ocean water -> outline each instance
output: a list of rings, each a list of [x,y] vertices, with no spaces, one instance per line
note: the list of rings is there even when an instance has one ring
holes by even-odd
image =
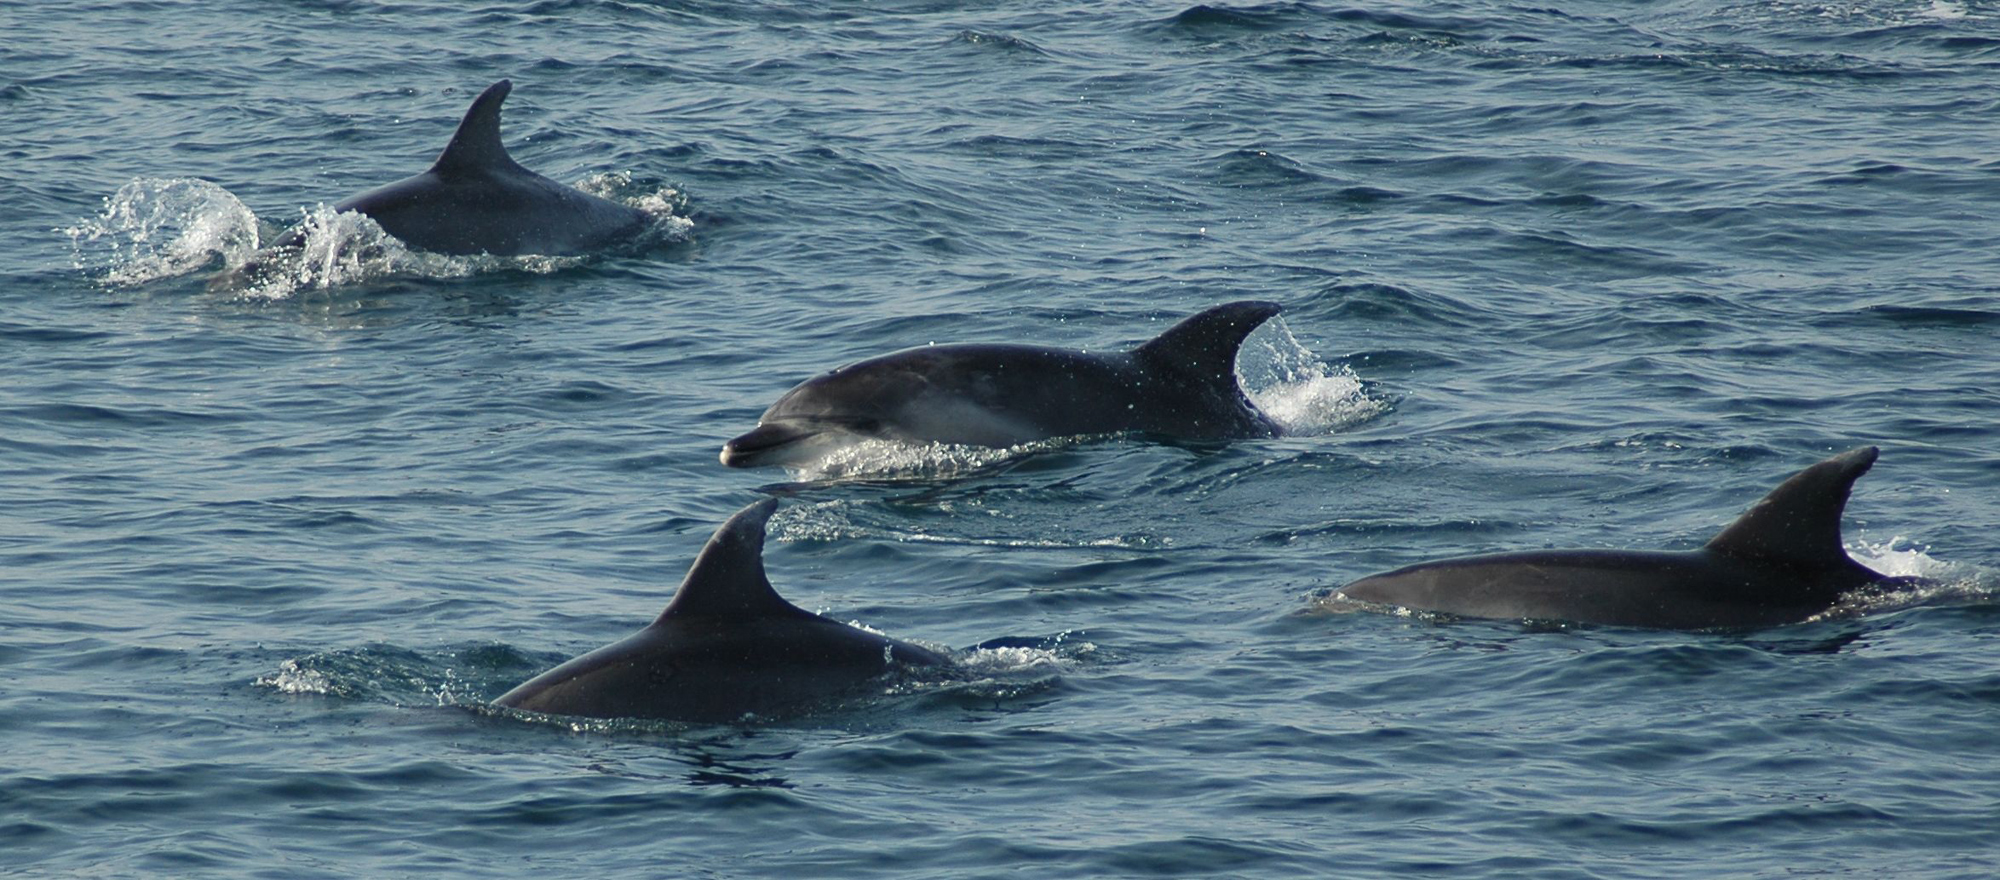
[[[1115,3],[0,3],[0,640],[0,872],[31,876],[394,877],[915,876],[1992,877],[2000,862],[2000,65],[2000,10],[1985,2]],[[929,342],[1016,341],[1101,349],[1134,345],[1195,310],[1240,297],[1282,301],[1286,316],[1253,338],[1238,369],[1293,436],[1207,447],[1097,438],[1007,451],[868,449],[810,473],[724,469],[716,453],[787,387],[834,364]],[[1320,600],[1347,579],[1428,558],[1517,548],[1697,546],[1792,471],[1863,443],[1884,450],[1847,509],[1849,552],[1878,570],[1933,579],[1921,593],[1760,632],[1677,633],[1389,614]],[[766,560],[775,586],[798,605],[958,654],[952,676],[898,680],[808,716],[716,727],[527,718],[482,707],[516,682],[649,621],[717,523],[767,494],[783,497]],[[502,137],[524,165],[654,212],[655,233],[634,249],[582,258],[443,258],[411,251],[326,205],[425,168],[479,89],[512,78]],[[213,280],[290,224],[313,223],[316,258],[255,286]]]

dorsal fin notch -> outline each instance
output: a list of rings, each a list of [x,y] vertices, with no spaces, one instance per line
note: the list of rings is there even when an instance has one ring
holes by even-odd
[[[1782,483],[1706,544],[1707,550],[1741,559],[1819,568],[1856,565],[1846,554],[1839,525],[1854,482],[1868,471],[1878,456],[1878,448],[1868,445],[1834,456],[1802,470]]]
[[[781,598],[767,580],[762,559],[767,522],[779,504],[775,499],[764,499],[741,510],[720,526],[699,554],[677,592],[654,623],[659,624],[671,618],[703,617],[714,618],[742,618],[810,614]]]
[[[1283,310],[1274,302],[1245,300],[1218,305],[1187,318],[1135,349],[1133,355],[1153,368],[1196,377],[1205,384],[1218,387],[1226,385],[1233,393],[1237,388],[1234,371],[1238,350],[1247,336]]]
[[[445,177],[502,169],[518,168],[503,146],[500,137],[500,121],[501,107],[511,88],[510,80],[502,80],[490,86],[475,99],[453,136],[430,169],[432,173]]]

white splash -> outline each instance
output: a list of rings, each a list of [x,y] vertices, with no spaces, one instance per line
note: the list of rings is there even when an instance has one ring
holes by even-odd
[[[1058,673],[1067,671],[1076,666],[1076,656],[1094,653],[1097,646],[1087,641],[1065,643],[1065,637],[1058,637],[1049,647],[1010,646],[972,648],[957,658],[960,669],[975,675],[1002,675],[1028,673]]]
[[[247,278],[243,296],[266,299],[284,299],[303,291],[322,290],[368,282],[392,276],[441,278],[462,277],[473,273],[485,257],[459,257],[415,251],[384,231],[372,218],[357,212],[340,212],[323,203],[306,212],[296,229],[302,234],[297,251],[268,255]]]
[[[1929,547],[1920,545],[1903,536],[1897,536],[1884,543],[1855,540],[1846,548],[1856,562],[1892,578],[1911,578],[1917,580],[1890,589],[1864,588],[1843,596],[1833,608],[1814,616],[1812,620],[1845,618],[1958,599],[1987,599],[2000,589],[2000,573],[1980,566],[1943,561],[1929,555]]]
[[[1272,319],[1248,337],[1239,351],[1236,371],[1238,380],[1253,403],[1290,436],[1319,436],[1333,433],[1379,415],[1387,409],[1387,403],[1370,396],[1358,376],[1348,367],[1327,365],[1298,341],[1282,317]]]
[[[302,667],[295,659],[288,659],[281,662],[279,669],[276,673],[258,678],[253,682],[256,686],[272,688],[282,693],[298,695],[331,695],[337,692],[336,686],[326,674],[318,670]]]
[[[662,185],[650,188],[643,183],[635,182],[630,171],[596,173],[573,184],[579,191],[631,206],[654,217],[653,227],[642,235],[642,245],[661,244],[685,239],[692,229],[694,223],[686,216],[688,201],[684,193],[670,186]]]
[[[74,268],[93,274],[109,286],[129,287],[218,266],[239,265],[258,249],[259,237],[257,218],[238,198],[216,183],[192,178],[143,178],[131,181],[105,200],[101,214],[61,230],[71,236]]]
[[[1910,538],[1896,535],[1887,542],[1879,543],[1857,540],[1848,547],[1849,554],[1858,562],[1878,572],[1893,577],[1917,577],[1940,581],[1953,579],[1964,575],[1959,566],[1936,559],[1928,554],[1928,547],[1915,544]]]

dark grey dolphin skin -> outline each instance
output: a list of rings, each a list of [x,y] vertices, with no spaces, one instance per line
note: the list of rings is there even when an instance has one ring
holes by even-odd
[[[520,685],[493,701],[495,705],[540,713],[607,718],[636,718],[718,723],[783,714],[834,698],[890,670],[892,664],[927,666],[948,664],[947,658],[926,648],[871,633],[795,607],[777,594],[766,579],[761,556],[767,522],[778,502],[768,499],[744,508],[720,527],[701,552],[671,601],[653,623],[631,636],[572,659]]]
[[[1138,432],[1185,440],[1216,440],[1276,436],[1281,429],[1251,403],[1234,378],[1235,357],[1244,338],[1282,310],[1275,302],[1240,301],[1214,307],[1186,319],[1132,351],[1103,353],[1017,344],[957,344],[917,348],[858,362],[814,377],[787,392],[763,414],[756,429],[728,441],[721,454],[721,463],[735,467],[809,463],[836,448],[869,439],[1001,447],[1060,436]]]
[[[413,248],[447,254],[540,255],[575,255],[593,252],[634,237],[652,221],[646,212],[565,186],[522,167],[511,158],[500,141],[500,110],[512,84],[502,79],[476,98],[448,144],[428,171],[348,198],[334,206],[338,211],[355,211],[371,217],[388,233]],[[303,237],[296,227],[273,243],[272,248],[296,247]]]
[[[1800,622],[1833,606],[1843,594],[1867,586],[1902,587],[1917,579],[1891,578],[1854,562],[1844,551],[1839,522],[1854,481],[1870,469],[1879,452],[1873,446],[1859,448],[1817,463],[1786,480],[1700,549],[1683,552],[1573,550],[1518,552],[1433,561],[1363,578],[1337,590],[1347,598],[1469,617],[1559,620],[1608,625],[1676,629],[1753,628]]]

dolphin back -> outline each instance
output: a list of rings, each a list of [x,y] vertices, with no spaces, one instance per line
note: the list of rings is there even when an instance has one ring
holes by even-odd
[[[504,79],[488,87],[473,102],[447,145],[427,171],[349,197],[333,205],[336,210],[367,214],[387,233],[415,249],[453,255],[581,255],[638,239],[654,218],[643,210],[562,185],[514,162],[500,140],[500,111],[512,85]],[[300,229],[295,228],[273,243],[271,250],[295,248],[304,242]]]
[[[796,711],[835,699],[900,664],[919,666],[947,664],[947,658],[928,649],[870,632],[800,609],[780,597],[767,581],[761,559],[767,524],[778,502],[769,498],[741,510],[718,529],[696,560],[676,595],[655,621],[633,635],[560,664],[494,699],[496,705],[541,713],[606,718],[622,717],[722,723]]]
[[[1864,447],[1824,460],[1787,479],[1700,550],[1685,552],[1565,550],[1494,554],[1428,562],[1356,580],[1339,590],[1349,598],[1474,617],[1558,619],[1600,624],[1685,629],[1769,626],[1802,621],[1827,610],[1847,591],[1890,580],[1847,557],[1841,540],[1840,519],[1853,482],[1875,462],[1877,449]]]

